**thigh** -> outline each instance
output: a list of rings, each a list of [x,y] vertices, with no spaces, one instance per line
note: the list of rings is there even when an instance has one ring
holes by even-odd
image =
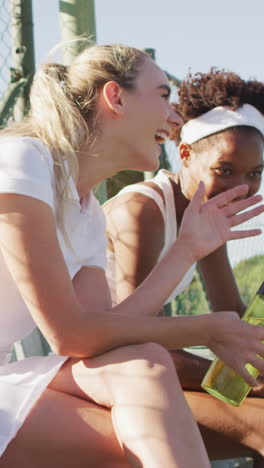
[[[208,454],[211,459],[231,458],[238,457],[252,456],[259,452],[263,451],[263,444],[264,422],[263,418],[264,400],[255,398],[247,398],[241,407],[235,407],[225,403],[204,392],[199,392],[185,391],[185,396],[190,407],[199,426]]]
[[[110,411],[99,407],[87,401],[49,389],[47,389],[35,405],[16,437],[10,443],[0,460],[0,468],[12,468],[16,467],[23,468],[56,468],[60,467],[67,468],[96,468],[100,467],[109,468],[129,468],[115,435],[112,424]]]

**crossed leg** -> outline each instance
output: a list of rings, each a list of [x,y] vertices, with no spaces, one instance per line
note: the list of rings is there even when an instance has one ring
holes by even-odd
[[[114,430],[110,411],[89,401],[80,394],[74,395],[75,389],[70,389],[73,394],[66,393],[58,388],[61,384],[61,375],[56,378],[38,401],[16,437],[10,444],[0,460],[0,468],[13,468],[17,465],[21,468],[57,468],[61,466],[65,468],[96,468],[100,467],[109,468],[128,468],[129,464],[117,440]],[[199,425],[210,459],[230,458],[255,455],[254,468],[263,468],[264,435],[264,420],[263,416],[264,400],[260,398],[247,398],[240,408],[236,408],[219,401],[206,393],[187,391],[185,396]],[[62,370],[67,374],[72,373],[70,364]],[[174,425],[176,427],[177,419]]]
[[[172,360],[165,349],[155,344],[146,344],[120,348],[91,359],[70,359],[66,362],[31,412],[15,439],[10,444],[0,462],[0,468],[14,468],[10,461],[18,453],[19,447],[21,452],[27,429],[33,434],[33,440],[40,439],[39,426],[43,426],[43,418],[49,419],[50,434],[59,431],[53,431],[57,424],[61,424],[58,406],[54,405],[54,394],[62,402],[63,398],[73,398],[79,401],[80,409],[75,402],[74,410],[78,417],[78,428],[86,424],[90,427],[82,432],[92,438],[98,446],[101,437],[100,428],[102,418],[96,427],[95,413],[85,413],[87,403],[95,403],[108,409],[108,413],[100,413],[101,418],[111,413],[115,430],[130,467],[143,467],[194,468],[206,468],[210,466],[197,425],[194,421],[179,384]],[[67,444],[72,445],[71,437],[65,437],[62,430],[53,443],[51,436],[42,441],[42,451],[37,453],[35,463],[32,458],[29,463],[19,464],[21,468],[40,467],[39,461],[41,452],[41,463],[45,466],[54,467],[58,465],[49,463],[48,454],[53,452],[57,458],[65,456],[65,461],[59,464],[68,468],[76,467],[111,466],[110,464],[94,463],[85,446],[84,437],[82,433],[79,449],[77,441],[78,436],[73,437],[76,443],[74,456],[76,465],[71,465],[67,457]],[[108,433],[106,439],[106,447],[120,462],[114,466],[126,466],[125,458],[121,456],[122,452],[113,435],[113,427],[108,419],[106,426]],[[71,417],[61,414],[66,429],[73,424]],[[82,465],[78,462],[81,454],[86,462]],[[66,451],[62,456],[60,448],[64,444]],[[55,441],[61,439],[56,451]],[[77,431],[77,422],[75,431],[71,430],[72,437]],[[104,443],[101,443],[101,452],[105,450]],[[53,406],[47,403],[53,397]],[[28,436],[28,444],[32,445],[32,440]],[[93,426],[89,426],[88,421],[93,421]],[[91,440],[86,443],[91,448]],[[52,408],[53,418],[49,417]],[[101,455],[97,453],[97,458]]]

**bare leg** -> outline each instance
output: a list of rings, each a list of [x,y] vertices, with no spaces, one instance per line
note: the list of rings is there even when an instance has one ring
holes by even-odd
[[[248,456],[254,457],[255,461],[255,468],[264,468],[264,399],[248,397],[243,404],[238,408],[227,404],[203,392],[196,392],[186,391],[185,396],[199,425],[210,459],[228,458]]]
[[[69,468],[76,468],[78,459],[78,468],[125,468],[129,466],[117,441],[112,424],[110,411],[102,408],[86,400],[48,389],[37,403],[16,437],[10,444],[0,461],[0,468],[13,468],[17,465],[21,468],[56,468],[60,467]],[[247,399],[239,409],[231,407],[204,393],[194,392],[186,392],[185,394],[197,420],[200,424],[200,429],[207,449],[211,459],[229,458],[247,456],[252,456],[252,452],[241,442],[244,441],[252,449],[261,450],[264,431],[263,414],[263,400],[251,398]],[[263,457],[260,455],[255,457],[254,468],[264,468]]]
[[[203,391],[200,384],[203,375],[211,363],[207,360],[178,350],[170,352],[174,362],[175,367],[185,392],[185,396],[190,406],[197,421],[209,455],[211,459],[231,458],[235,457],[254,456],[255,463],[254,468],[264,468],[264,421],[263,417],[264,411],[264,398],[247,398],[241,407],[237,408],[222,402]]]
[[[39,400],[16,437],[10,444],[0,461],[0,468],[13,468],[17,466],[21,468],[56,468],[60,467],[69,468],[76,468],[78,459],[78,468],[128,468],[128,463],[117,441],[112,424],[111,412],[82,399],[48,389]],[[213,421],[206,421],[207,426],[213,425],[213,429],[201,426],[202,435],[211,458],[216,459],[248,456],[252,455],[246,448],[234,442],[229,435],[223,435],[227,432],[225,427],[220,427],[222,418],[214,417]],[[197,404],[201,408],[201,413],[198,417],[204,421],[203,412],[209,417],[212,407],[208,412],[205,402],[199,398],[199,393],[187,392],[187,398],[192,406],[194,400],[194,411]],[[263,468],[263,457],[256,457],[254,468]]]
[[[0,468],[100,468],[128,468],[129,465],[117,440],[114,433],[110,411],[99,407],[92,403],[79,398],[49,389],[47,389],[38,401],[15,438],[10,443],[0,460]]]
[[[194,421],[179,384],[172,361],[167,351],[154,343],[120,348],[91,359],[77,360],[68,360],[51,384],[50,388],[60,392],[65,392],[85,399],[89,398],[98,404],[111,408],[116,432],[131,466],[153,468],[163,467],[170,468],[206,468],[210,466],[199,431]]]

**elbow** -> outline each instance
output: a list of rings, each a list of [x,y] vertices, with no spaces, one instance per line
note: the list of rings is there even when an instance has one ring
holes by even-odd
[[[80,326],[76,326],[76,323],[55,329],[53,328],[52,333],[49,334],[49,343],[53,352],[58,355],[76,358],[83,358],[85,357],[90,358],[116,347],[111,333],[105,331],[102,326],[102,320],[95,321],[93,316],[92,319],[92,323],[85,324],[85,328]]]
[[[51,349],[54,354],[62,356],[67,356],[71,357],[71,353],[70,350],[72,349],[71,342],[71,337],[66,337],[68,336],[64,333],[62,334],[56,334],[51,337],[50,336],[48,341]]]
[[[60,340],[56,339],[58,340],[49,340],[49,344],[51,349],[54,354],[62,356],[69,356],[68,351],[68,347],[64,341],[65,340]]]
[[[80,345],[78,338],[77,340],[72,337],[66,339],[64,336],[63,338],[54,340],[51,342],[49,342],[51,349],[56,355],[65,356],[75,358],[85,358],[83,357],[90,358],[96,356],[100,351],[98,346],[94,343],[88,343],[84,347]]]

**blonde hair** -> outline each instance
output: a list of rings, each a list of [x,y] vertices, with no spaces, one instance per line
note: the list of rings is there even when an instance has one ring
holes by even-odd
[[[57,201],[58,205],[58,222],[63,229],[63,200],[69,196],[69,186],[68,181],[71,176],[77,181],[78,171],[78,161],[77,154],[80,147],[85,143],[89,142],[94,134],[96,122],[96,107],[98,93],[106,82],[113,80],[125,89],[132,91],[136,86],[136,79],[143,63],[148,55],[140,50],[120,44],[96,45],[88,47],[81,52],[68,67],[54,63],[49,63],[43,66],[35,75],[30,94],[30,111],[28,116],[21,122],[2,130],[0,135],[7,136],[30,136],[40,138],[51,152],[54,162]]]

